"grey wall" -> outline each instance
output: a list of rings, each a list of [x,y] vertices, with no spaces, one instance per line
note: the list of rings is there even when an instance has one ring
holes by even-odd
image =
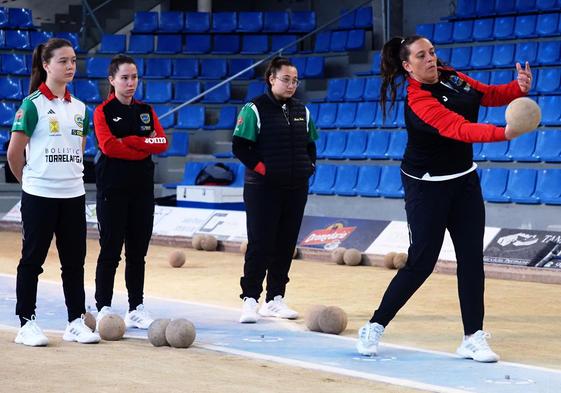
[[[450,15],[455,8],[455,1],[447,0],[403,0],[403,33],[405,36],[415,34],[415,25],[423,23],[434,23],[440,21],[441,18]]]

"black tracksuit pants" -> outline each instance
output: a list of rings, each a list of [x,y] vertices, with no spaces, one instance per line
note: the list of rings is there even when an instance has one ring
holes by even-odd
[[[23,235],[22,256],[17,268],[16,289],[17,302],[16,307],[16,313],[19,317],[22,326],[35,314],[38,282],[38,277],[43,271],[42,266],[45,261],[54,234],[61,264],[61,275],[69,322],[81,316],[85,311],[84,274],[84,264],[86,253],[86,234],[85,195],[73,198],[50,198],[35,196],[22,191],[21,208]]]
[[[485,217],[484,205],[478,174],[474,171],[459,178],[446,181],[436,182],[417,180],[402,174],[402,179],[405,192],[405,206],[410,235],[410,242],[407,265],[398,272],[389,285],[378,308],[370,321],[386,326],[414,293],[432,273],[441,249],[446,229],[449,230],[456,252],[458,289],[464,332],[467,336],[483,328],[484,301],[483,237],[484,233]]]
[[[263,281],[267,275],[267,287],[266,302],[278,295],[284,296],[293,254],[303,216],[308,194],[308,184],[295,188],[284,188],[261,184],[255,184],[245,183],[244,188],[244,200],[246,209],[248,245],[245,257],[244,274],[240,281],[242,291],[241,298],[250,297],[258,300],[263,289]]]
[[[97,191],[97,214],[100,237],[100,252],[97,263],[96,274],[96,306],[98,310],[105,306],[111,306],[116,271],[120,260],[123,243],[125,247],[125,281],[128,293],[129,310],[134,310],[138,305],[143,304],[143,296],[145,269],[145,259],[152,233],[153,226],[154,204],[153,190],[131,190]]]

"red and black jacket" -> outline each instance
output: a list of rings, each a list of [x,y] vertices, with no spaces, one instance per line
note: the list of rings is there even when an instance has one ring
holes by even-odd
[[[407,97],[405,104],[405,121],[408,134],[408,141],[401,168],[407,174],[421,178],[427,173],[431,176],[439,176],[459,173],[469,170],[473,164],[472,143],[477,142],[505,141],[504,128],[489,124],[477,123],[480,106],[502,106],[523,95],[516,80],[504,85],[486,85],[448,67],[439,68],[440,74],[439,82],[435,84],[424,84],[408,77]]]
[[[155,112],[151,106],[133,99],[130,105],[122,104],[112,93],[108,99],[98,106],[94,113],[94,128],[101,154],[96,163],[96,181],[98,190],[123,189],[127,190],[142,189],[153,189],[154,165],[150,155],[164,152],[167,148],[167,138]]]

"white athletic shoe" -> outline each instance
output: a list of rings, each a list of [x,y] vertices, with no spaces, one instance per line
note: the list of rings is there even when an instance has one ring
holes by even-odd
[[[383,326],[377,323],[372,323],[368,322],[358,330],[358,340],[356,346],[357,350],[361,355],[370,356],[377,355],[378,349],[379,341],[385,330]]]
[[[460,346],[457,348],[456,353],[463,358],[472,359],[479,362],[496,362],[499,360],[499,356],[491,350],[486,340],[492,336],[490,334],[481,330],[479,330],[472,335],[464,338]]]
[[[144,308],[144,304],[139,304],[135,310],[127,312],[124,320],[127,328],[133,327],[141,329],[148,329],[150,325],[154,320],[150,315]]]
[[[68,324],[63,335],[63,340],[68,341],[82,343],[97,343],[101,340],[99,334],[94,332],[85,324],[83,315],[79,318],[77,318]]]
[[[20,328],[15,338],[15,343],[30,346],[46,346],[48,343],[48,339],[43,332],[36,322],[34,314],[27,322]]]
[[[239,320],[240,323],[256,323],[259,318],[258,309],[258,303],[254,298],[246,297],[243,300],[242,313]]]
[[[99,331],[99,324],[100,322],[103,318],[104,317],[108,315],[116,314],[112,309],[110,306],[105,306],[97,313],[96,320],[96,330]]]
[[[298,312],[289,308],[284,301],[283,297],[280,295],[278,295],[273,298],[275,299],[265,303],[259,310],[259,315],[266,317],[275,317],[287,319],[294,319],[298,318]]]

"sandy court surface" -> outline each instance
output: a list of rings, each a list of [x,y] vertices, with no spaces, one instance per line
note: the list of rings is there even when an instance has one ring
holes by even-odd
[[[151,347],[145,340],[126,340],[89,346],[65,343],[56,335],[49,335],[52,345],[46,348],[28,348],[11,343],[16,330],[0,330],[0,347],[4,359],[0,374],[3,383],[0,391],[28,391],[33,385],[46,392],[67,391],[75,388],[83,391],[110,392],[114,391],[141,392],[163,391],[180,392],[304,392],[358,392],[369,391],[406,392],[414,390],[259,360],[247,359],[194,347],[187,350]],[[552,349],[561,347],[559,328],[561,324],[561,286],[487,279],[486,300],[486,329],[493,334],[491,345],[503,360],[553,368],[561,370],[561,352]],[[355,338],[357,329],[369,318],[395,272],[376,267],[362,266],[357,267],[339,266],[325,262],[294,260],[286,299],[292,307],[303,313],[312,304],[338,305],[348,312],[349,322],[345,335]],[[186,250],[187,262],[182,269],[172,269],[167,263],[167,255],[175,248],[152,245],[149,250],[145,291],[148,295],[240,308],[239,281],[243,261],[240,254]],[[453,352],[459,343],[462,333],[455,277],[434,273],[387,329],[383,342],[449,352]],[[2,231],[0,238],[0,273],[15,274],[21,246],[20,233]],[[86,286],[94,287],[95,263],[99,249],[97,240],[88,240],[88,255],[86,263]],[[41,279],[60,281],[60,271],[56,249],[52,247]],[[116,290],[124,290],[123,270],[120,266],[116,280]],[[293,322],[303,325],[303,319]]]

